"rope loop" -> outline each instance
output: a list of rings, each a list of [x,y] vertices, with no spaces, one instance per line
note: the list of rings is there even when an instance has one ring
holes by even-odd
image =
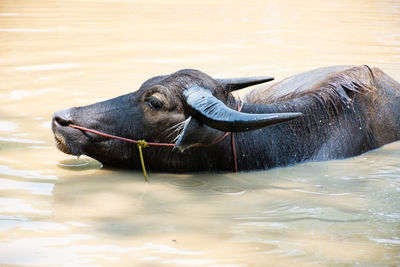
[[[150,146],[149,145],[145,140],[138,140],[137,146],[140,147],[146,148]]]

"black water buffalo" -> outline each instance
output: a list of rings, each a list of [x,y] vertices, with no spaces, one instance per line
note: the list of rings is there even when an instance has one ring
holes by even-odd
[[[272,80],[268,77],[233,79],[215,79],[197,70],[181,70],[172,74],[149,79],[135,92],[92,105],[59,111],[54,114],[52,128],[58,148],[65,153],[76,155],[86,154],[108,165],[141,169],[137,145],[108,138],[70,127],[70,123],[114,135],[138,140],[143,139],[150,142],[175,143],[174,147],[149,147],[143,150],[146,166],[149,170],[175,172],[208,171],[233,171],[236,164],[238,170],[267,169],[311,160],[318,161],[351,157],[398,140],[400,136],[400,84],[378,69],[365,66],[335,66],[314,70],[296,75],[274,84],[254,89],[242,100],[243,104],[230,93],[235,90]],[[234,140],[230,137],[222,138],[226,132],[234,132]]]

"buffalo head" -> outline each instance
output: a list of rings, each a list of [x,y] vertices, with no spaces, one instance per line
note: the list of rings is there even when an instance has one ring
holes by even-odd
[[[195,70],[182,70],[170,75],[158,76],[147,80],[137,91],[105,101],[82,107],[76,107],[56,112],[53,117],[52,128],[58,149],[66,153],[76,155],[84,154],[94,158],[106,164],[128,167],[137,167],[137,148],[133,145],[110,139],[69,127],[73,124],[93,129],[110,134],[138,140],[142,139],[153,142],[175,143],[175,150],[160,148],[154,149],[151,153],[154,161],[179,161],[176,156],[186,149],[202,144],[208,144],[217,140],[226,132],[236,132],[252,130],[293,119],[301,115],[300,113],[253,114],[236,111],[237,101],[229,92],[272,80],[272,77],[262,77],[231,79],[214,79],[202,72]]]

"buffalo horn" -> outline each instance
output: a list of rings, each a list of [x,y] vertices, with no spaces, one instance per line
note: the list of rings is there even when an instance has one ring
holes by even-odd
[[[245,88],[251,86],[267,82],[274,80],[274,78],[269,76],[260,76],[256,77],[237,78],[229,79],[215,79],[219,82],[224,85],[224,86],[229,92]]]
[[[215,129],[227,132],[239,132],[253,130],[261,128],[282,122],[288,121],[302,116],[302,113],[274,113],[260,114],[244,113],[236,111],[228,107],[221,101],[212,95],[210,91],[204,88],[198,86],[194,86],[185,90],[183,94],[190,112],[195,117],[205,124]]]

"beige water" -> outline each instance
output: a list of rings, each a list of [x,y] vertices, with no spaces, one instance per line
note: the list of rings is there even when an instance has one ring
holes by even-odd
[[[166,173],[150,174],[151,184],[145,183],[141,172],[102,168],[98,162],[85,157],[77,159],[64,154],[55,148],[49,122],[53,112],[62,108],[92,103],[136,90],[146,78],[184,68],[197,68],[217,77],[230,77],[252,75],[273,75],[278,79],[316,67],[338,64],[367,64],[380,67],[395,79],[400,80],[400,5],[398,1],[368,0],[304,1],[241,1],[85,0],[1,0],[0,5],[0,265],[9,266],[295,266],[400,265],[400,141],[352,159],[319,163],[306,163],[290,167],[250,173],[202,174],[179,175]]]

